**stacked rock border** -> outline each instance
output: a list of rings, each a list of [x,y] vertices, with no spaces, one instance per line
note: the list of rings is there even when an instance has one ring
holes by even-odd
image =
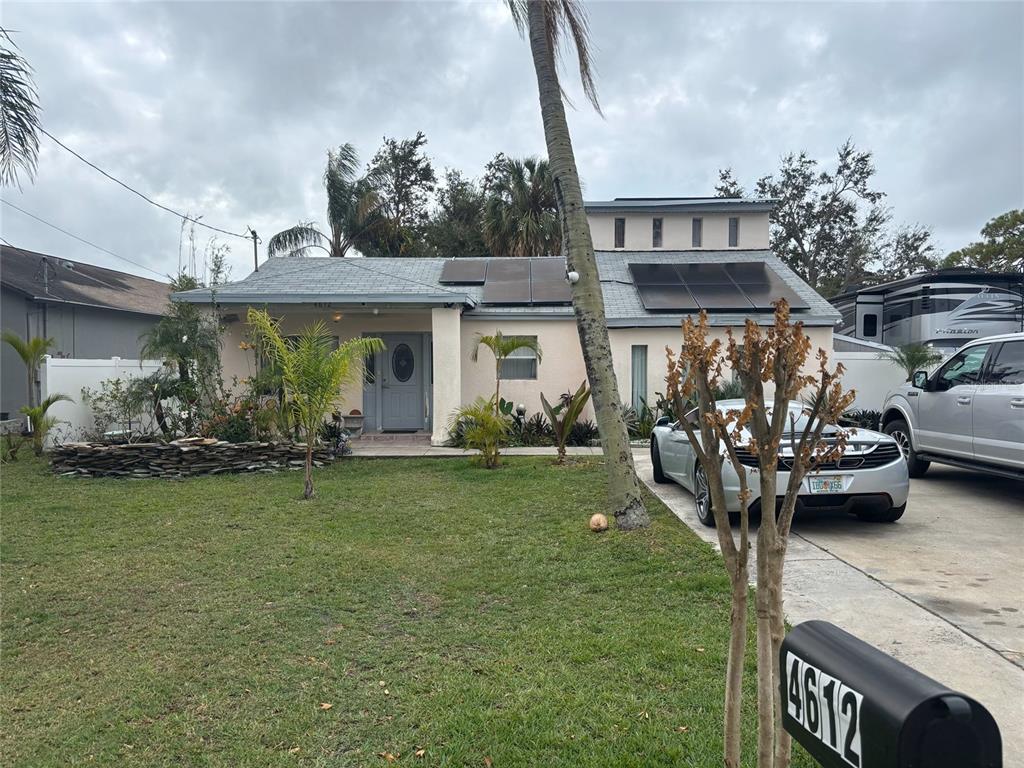
[[[233,443],[206,438],[187,438],[167,443],[139,443],[114,445],[99,443],[69,443],[53,448],[51,455],[51,466],[56,473],[66,476],[109,477],[137,477],[180,478],[227,473],[258,472],[272,472],[284,469],[300,469],[304,466],[306,447],[303,443],[281,442],[255,442]],[[335,458],[329,448],[321,447],[314,450],[314,466],[322,466]]]

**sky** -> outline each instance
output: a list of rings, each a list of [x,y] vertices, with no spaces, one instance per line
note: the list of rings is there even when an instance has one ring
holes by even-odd
[[[367,161],[386,137],[406,138],[423,130],[436,171],[453,166],[475,177],[498,151],[515,156],[544,153],[544,140],[530,53],[502,2],[261,2],[23,3],[6,1],[0,19],[35,70],[44,128],[88,159],[163,204],[235,233],[252,226],[264,238],[302,219],[324,222],[326,199],[321,180],[327,148],[351,141]],[[712,195],[719,168],[730,167],[748,188],[787,152],[803,150],[827,165],[846,138],[874,153],[878,187],[897,222],[929,226],[942,253],[973,241],[988,218],[1024,204],[1024,2],[865,3],[590,2],[589,11],[603,118],[588,107],[569,59],[562,77],[574,106],[568,115],[585,197]],[[106,179],[43,137],[36,179],[2,193],[3,199],[126,259],[129,263],[63,235],[6,206],[0,207],[0,236],[12,245],[152,277],[177,271],[182,223]],[[252,271],[252,242],[218,234],[230,250],[231,278],[240,279]],[[195,229],[200,250],[213,232]]]

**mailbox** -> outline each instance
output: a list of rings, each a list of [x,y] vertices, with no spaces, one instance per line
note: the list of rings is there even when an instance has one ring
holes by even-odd
[[[783,726],[823,767],[834,768],[1002,768],[1001,738],[995,720],[981,704],[944,686],[826,621],[809,621],[796,626],[783,641],[780,652],[780,685]]]

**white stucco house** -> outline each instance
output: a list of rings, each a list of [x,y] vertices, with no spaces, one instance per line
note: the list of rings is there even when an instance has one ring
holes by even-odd
[[[358,408],[365,416],[365,431],[426,432],[435,444],[445,441],[452,412],[461,405],[494,392],[494,361],[485,349],[474,362],[472,356],[478,334],[536,336],[542,350],[541,363],[526,355],[505,366],[502,396],[538,412],[541,392],[551,399],[578,386],[586,377],[562,258],[508,259],[453,259],[325,258],[272,258],[243,280],[218,287],[215,299],[227,331],[223,359],[226,380],[254,374],[256,361],[242,343],[248,338],[245,316],[248,306],[266,307],[290,333],[317,319],[325,322],[341,340],[363,335],[381,337],[387,349],[374,360],[363,384],[343,394],[343,413]],[[706,307],[713,326],[724,336],[725,328],[740,328],[747,317],[771,323],[771,301],[784,295],[794,308],[793,317],[803,321],[815,346],[832,349],[832,329],[840,314],[767,249],[770,201],[692,198],[607,201],[586,204],[594,239],[616,372],[622,401],[635,405],[664,389],[666,345],[679,349],[682,317]],[[175,293],[174,300],[211,303],[209,290]]]

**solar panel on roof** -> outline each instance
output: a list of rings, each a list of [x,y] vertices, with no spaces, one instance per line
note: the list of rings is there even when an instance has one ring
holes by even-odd
[[[681,281],[685,284],[689,285],[705,283],[716,284],[727,284],[731,282],[722,264],[714,263],[700,263],[696,264],[680,264],[675,266]]]
[[[530,272],[530,260],[525,258],[511,259],[492,259],[488,264],[482,299],[484,303],[497,304],[529,304],[531,299]]]
[[[725,310],[748,311],[754,309],[754,305],[735,284],[730,282],[717,284],[713,283],[692,283],[687,286],[696,302],[701,308],[709,310]]]
[[[675,310],[697,310],[699,306],[685,286],[681,285],[658,285],[647,284],[636,286],[642,302],[645,308],[652,311]]]
[[[772,303],[784,297],[791,309],[805,309],[809,306],[771,268],[766,267],[763,278],[758,281],[741,282],[737,280],[737,285],[757,310],[773,310]]]
[[[731,311],[772,310],[772,302],[782,298],[786,299],[792,309],[805,309],[809,306],[792,290],[772,268],[762,262],[731,262],[727,263],[650,264],[630,264],[629,268],[645,308],[650,311],[706,309],[712,311]]]
[[[484,284],[488,261],[481,259],[453,259],[445,262],[439,282],[443,284]]]
[[[530,259],[531,267],[531,300],[533,304],[562,304],[571,302],[571,290],[566,277],[566,269],[565,262],[562,258],[546,257]]]
[[[635,284],[671,285],[680,283],[680,279],[673,264],[628,264]]]

